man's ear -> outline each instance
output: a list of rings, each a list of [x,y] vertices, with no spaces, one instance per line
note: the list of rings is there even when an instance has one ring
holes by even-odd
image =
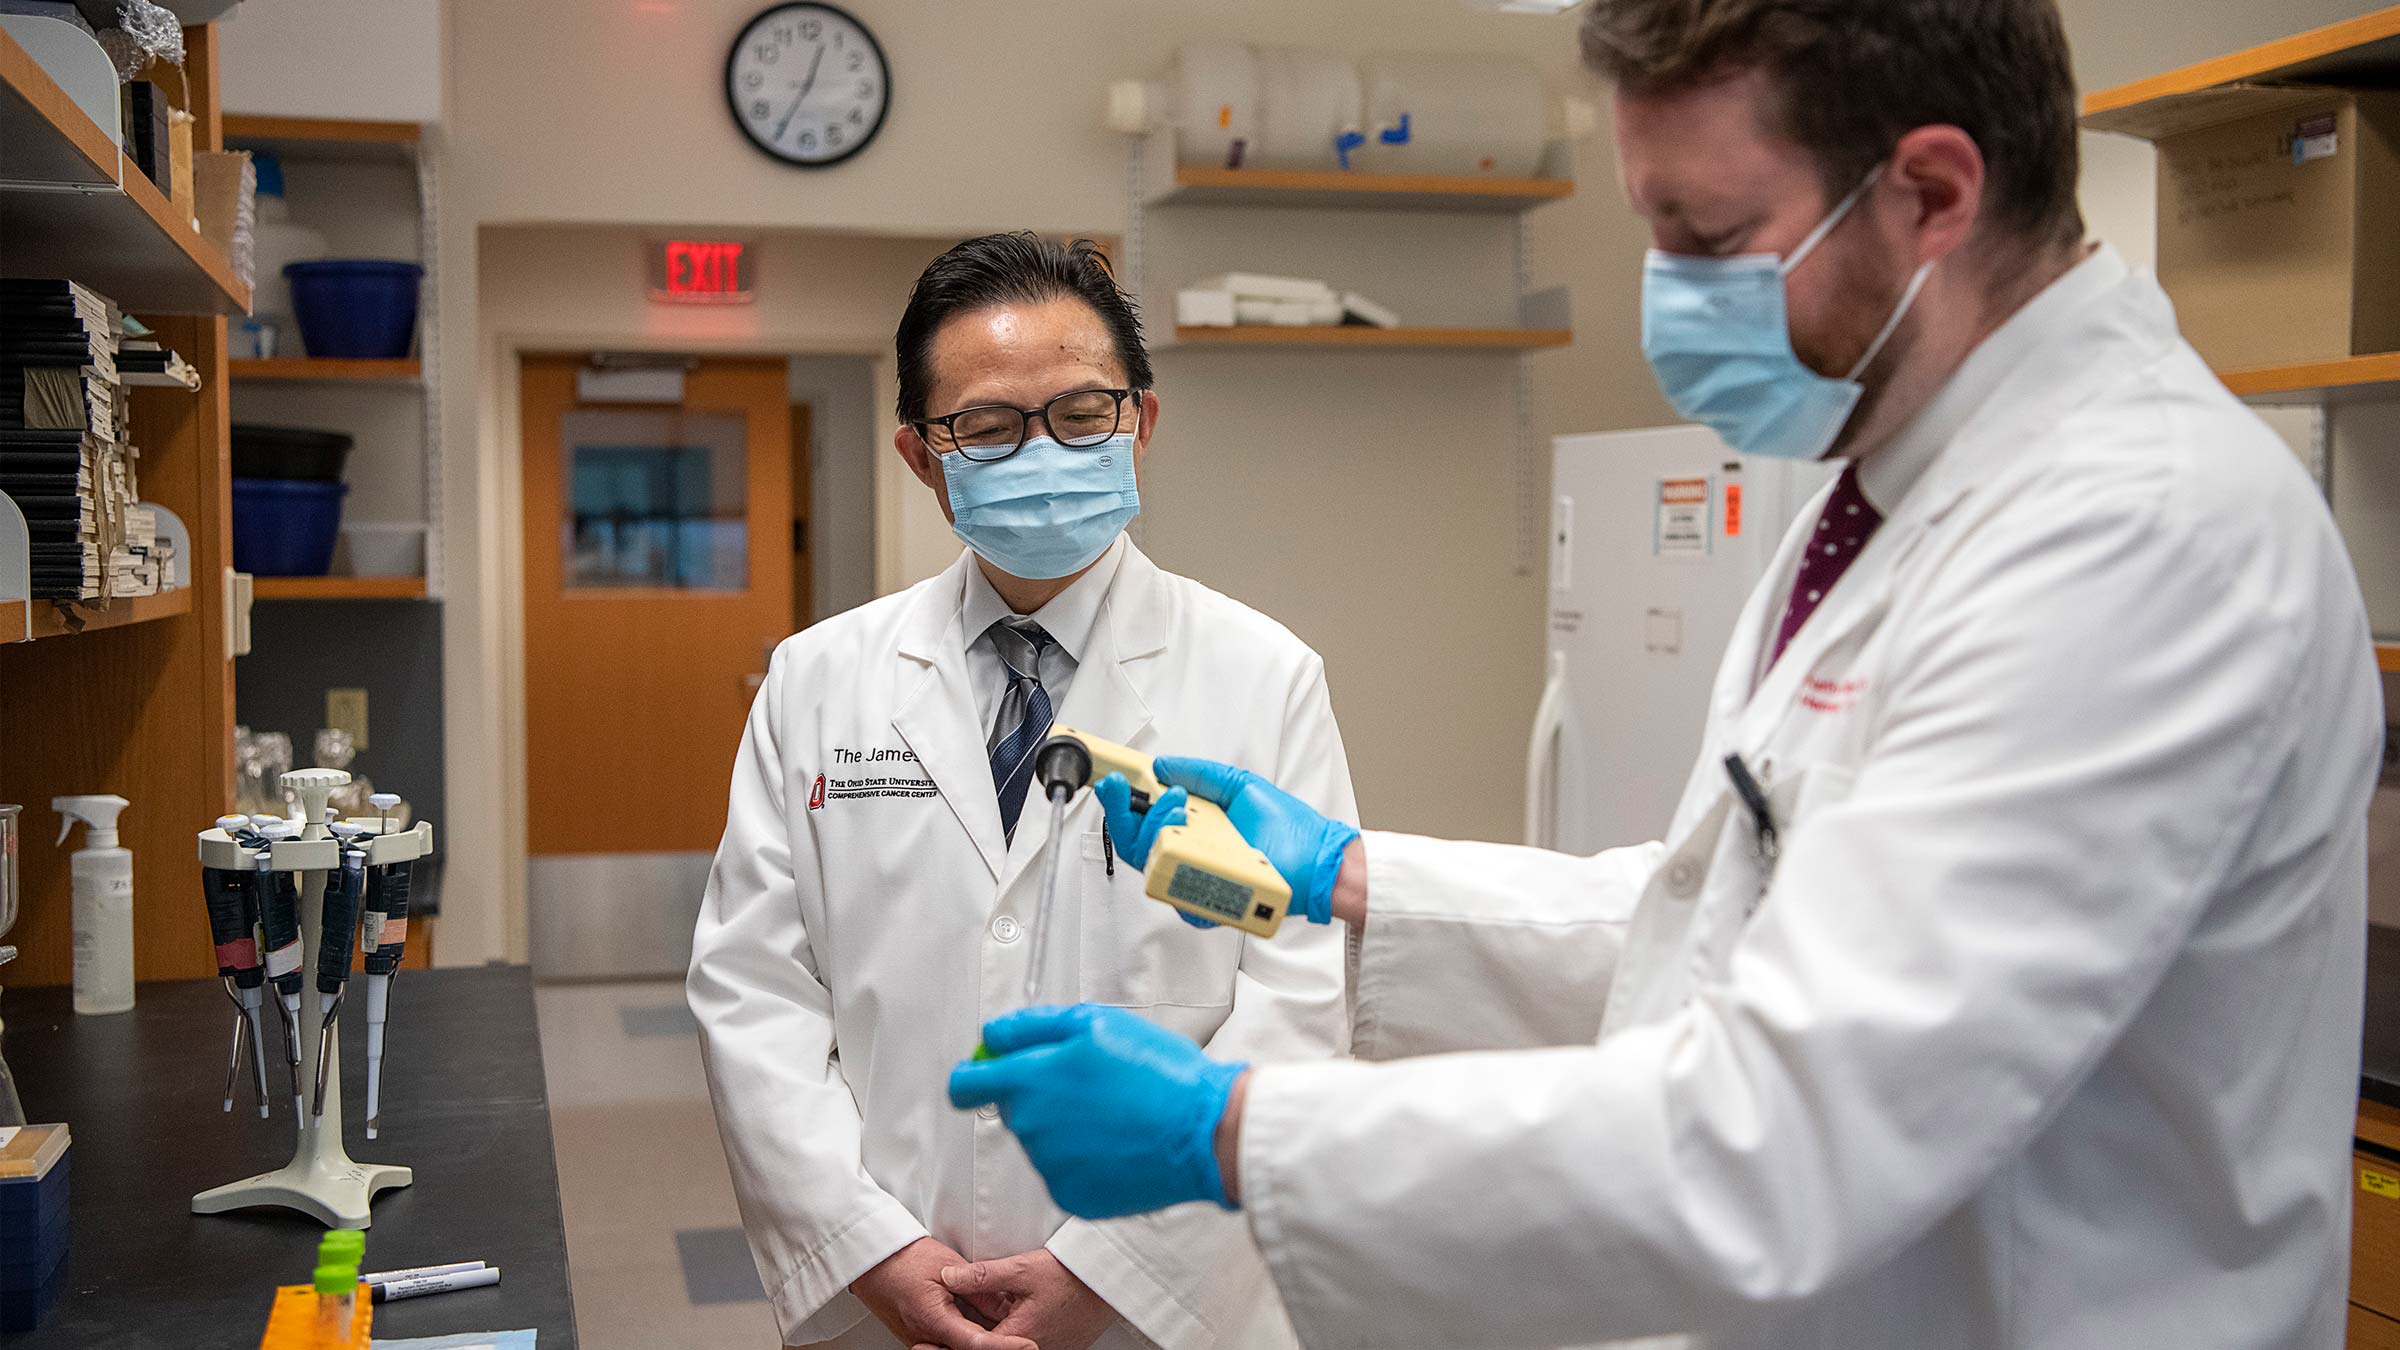
[[[1136,435],[1135,446],[1136,462],[1138,466],[1159,423],[1161,404],[1156,392],[1145,390],[1139,396],[1140,422]]]
[[[896,429],[894,440],[895,449],[917,478],[926,486],[939,492],[946,491],[943,476],[933,453],[913,427],[904,424]]]

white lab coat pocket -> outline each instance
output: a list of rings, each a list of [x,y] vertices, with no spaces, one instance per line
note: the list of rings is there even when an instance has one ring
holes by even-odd
[[[1231,929],[1202,930],[1185,923],[1175,909],[1144,894],[1142,875],[1122,858],[1104,851],[1099,830],[1084,831],[1075,870],[1081,880],[1079,977],[1081,994],[1085,1001],[1134,1008],[1170,1005],[1220,1009],[1231,1004],[1242,935]]]

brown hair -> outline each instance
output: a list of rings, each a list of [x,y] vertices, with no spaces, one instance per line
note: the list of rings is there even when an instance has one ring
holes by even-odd
[[[1987,165],[1984,220],[2033,244],[2073,244],[2083,236],[2076,196],[2078,155],[2075,93],[2066,40],[2054,0],[1593,0],[1580,28],[1583,55],[1593,69],[1638,95],[1683,90],[1754,68],[1765,71],[1779,98],[1777,130],[1816,158],[1829,200],[1845,194],[1911,130],[1924,125],[1953,124],[1971,135]]]

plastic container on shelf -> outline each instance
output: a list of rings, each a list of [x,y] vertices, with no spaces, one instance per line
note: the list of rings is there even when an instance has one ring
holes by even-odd
[[[1527,62],[1501,57],[1447,56],[1378,56],[1362,61],[1364,142],[1351,157],[1352,169],[1373,173],[1526,177],[1537,174],[1549,125],[1549,108],[1539,72]]]
[[[1243,162],[1245,167],[1329,171],[1340,168],[1339,138],[1362,127],[1363,92],[1359,69],[1351,58],[1320,50],[1300,47],[1261,47],[1255,50],[1259,113],[1256,139]]]
[[[325,430],[238,423],[231,425],[231,474],[238,479],[271,479],[338,482],[355,439],[347,434]]]
[[[234,569],[259,576],[321,576],[327,573],[339,535],[340,513],[347,486],[337,482],[234,478],[231,483]]]
[[[1169,80],[1171,121],[1176,130],[1177,157],[1185,164],[1240,168],[1258,133],[1259,73],[1253,49],[1247,44],[1227,41],[1188,42],[1178,49],[1175,70]]]
[[[421,576],[425,573],[426,525],[411,523],[356,522],[343,524],[340,531],[347,557],[348,574],[363,577],[402,577]]]
[[[330,248],[325,234],[293,220],[286,197],[286,181],[280,157],[268,152],[253,152],[257,189],[253,250],[255,283],[251,313],[287,335],[293,331],[293,305],[284,270],[290,263],[324,257]]]
[[[396,359],[408,356],[415,332],[423,267],[414,262],[370,259],[327,259],[286,265],[302,344],[311,358]]]

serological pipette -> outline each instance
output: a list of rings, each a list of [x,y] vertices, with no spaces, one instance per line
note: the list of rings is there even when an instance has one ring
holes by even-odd
[[[365,853],[353,846],[361,827],[337,823],[331,828],[341,841],[339,866],[328,873],[323,895],[322,921],[315,984],[324,1007],[316,1065],[313,1116],[322,1116],[331,1046],[337,1033],[336,1024],[349,977],[365,881]]]
[[[1057,891],[1063,854],[1067,851],[1063,836],[1067,802],[1091,779],[1092,757],[1083,742],[1071,735],[1054,735],[1045,740],[1035,752],[1035,780],[1041,784],[1052,809],[1042,884],[1025,987],[1025,1004],[1030,1007],[1038,1001],[1051,930],[1055,925]]]
[[[414,863],[406,862],[368,868],[363,921],[368,1021],[366,1134],[371,1140],[379,1135],[380,1089],[390,991],[405,951]]]

